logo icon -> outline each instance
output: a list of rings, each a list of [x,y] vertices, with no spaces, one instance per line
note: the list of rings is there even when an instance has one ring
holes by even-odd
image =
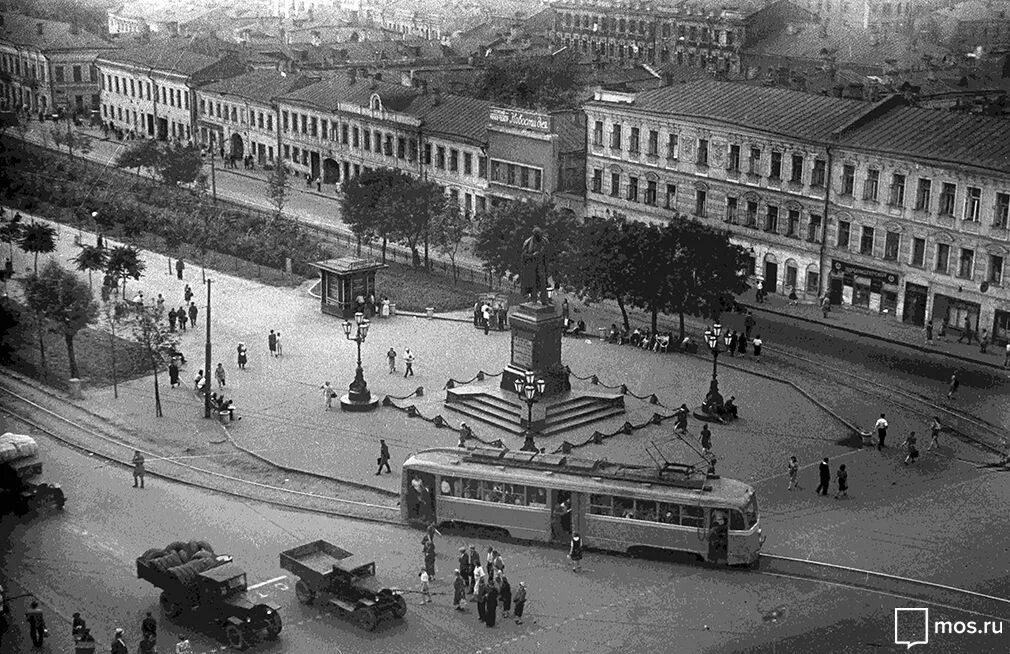
[[[928,643],[929,627],[929,608],[894,608],[894,642],[898,645],[904,645],[908,649],[915,645],[923,645]]]

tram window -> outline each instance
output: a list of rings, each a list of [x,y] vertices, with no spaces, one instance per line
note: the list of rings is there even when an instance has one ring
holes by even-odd
[[[538,506],[547,507],[547,497],[545,488],[531,487],[527,487],[527,498],[529,506]]]
[[[480,497],[483,501],[496,503],[501,502],[503,493],[502,484],[489,481],[480,481]]]
[[[740,531],[746,530],[747,527],[742,513],[737,510],[729,510],[730,522],[729,529]]]
[[[614,507],[613,515],[617,517],[630,518],[635,518],[634,507],[634,500],[630,498],[613,497]]]
[[[679,506],[675,504],[659,503],[658,506],[658,518],[660,522],[668,524],[679,524],[680,520],[679,511]]]
[[[468,479],[462,479],[462,497],[466,499],[479,499],[479,484],[476,480]]]
[[[504,489],[504,503],[523,506],[526,506],[525,493],[525,486],[513,484],[505,484]]]
[[[681,506],[681,517],[680,524],[684,526],[697,527],[702,527],[704,523],[705,510],[701,507],[695,506]]]
[[[609,516],[614,516],[613,505],[613,497],[608,495],[590,495],[590,514]]]
[[[756,498],[752,493],[749,499],[743,510],[747,523],[748,528],[753,527],[758,522],[758,512]]]
[[[459,480],[451,477],[443,477],[440,486],[441,494],[452,496],[456,495],[459,488]]]
[[[652,501],[636,500],[636,512],[635,516],[637,520],[653,521],[657,521],[657,514],[656,503]]]

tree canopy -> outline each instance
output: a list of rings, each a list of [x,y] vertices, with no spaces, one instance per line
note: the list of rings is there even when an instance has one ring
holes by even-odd
[[[514,201],[493,208],[478,219],[475,237],[475,252],[492,270],[518,274],[522,265],[522,247],[525,240],[531,236],[534,227],[540,227],[550,243],[549,274],[555,277],[568,268],[564,260],[572,250],[578,222],[571,212],[558,210],[552,202]]]
[[[92,285],[92,275],[94,271],[101,271],[105,269],[108,253],[104,248],[100,248],[96,245],[82,245],[81,250],[73,260],[78,270],[87,272],[89,281],[89,289]]]
[[[279,162],[274,168],[267,179],[266,190],[266,196],[274,207],[276,211],[276,218],[281,217],[288,198],[290,187],[290,177],[287,169],[283,162]]]
[[[561,109],[578,107],[585,87],[585,74],[575,53],[564,51],[555,55],[535,56],[517,56],[490,60],[476,84],[477,97],[505,105],[536,109]]]
[[[96,320],[99,308],[93,298],[90,287],[86,285],[73,273],[64,269],[57,262],[49,261],[40,273],[34,272],[22,281],[26,303],[32,311],[42,318],[52,330],[63,335],[67,347],[70,378],[79,377],[74,348],[74,338],[79,331]]]
[[[21,227],[19,238],[19,244],[22,250],[34,255],[34,271],[38,273],[38,254],[47,254],[56,250],[56,230],[50,225],[39,222],[32,222]]]
[[[626,238],[627,228],[623,219],[613,220],[593,216],[587,218],[575,233],[572,250],[568,258],[562,276],[562,283],[578,297],[588,303],[605,300],[615,300],[621,310],[625,327],[630,328],[625,301],[632,282],[630,278],[635,253],[627,247]]]
[[[446,201],[442,210],[435,215],[431,228],[431,237],[433,245],[440,251],[449,257],[452,268],[454,284],[459,278],[459,272],[457,264],[457,255],[463,239],[469,234],[473,221],[469,214],[462,211],[458,203]]]
[[[121,289],[125,296],[126,280],[130,278],[137,280],[142,276],[146,266],[137,248],[130,246],[117,246],[109,250],[106,262],[105,271],[114,278],[122,282]]]
[[[154,141],[142,140],[120,154],[116,161],[116,165],[122,168],[135,169],[147,168],[155,172],[165,184],[175,186],[198,182],[206,174],[202,172],[203,163],[199,148],[193,145],[165,145]]]

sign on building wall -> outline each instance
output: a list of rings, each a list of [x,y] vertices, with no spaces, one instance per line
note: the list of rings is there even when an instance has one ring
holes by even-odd
[[[492,107],[490,111],[490,122],[492,126],[499,126],[546,133],[550,131],[551,120],[549,115],[528,111],[509,108]]]

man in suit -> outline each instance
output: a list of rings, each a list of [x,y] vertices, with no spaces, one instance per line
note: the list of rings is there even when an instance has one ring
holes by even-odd
[[[819,484],[816,489],[815,492],[821,495],[827,496],[830,482],[830,471],[829,460],[826,456],[819,465]]]

